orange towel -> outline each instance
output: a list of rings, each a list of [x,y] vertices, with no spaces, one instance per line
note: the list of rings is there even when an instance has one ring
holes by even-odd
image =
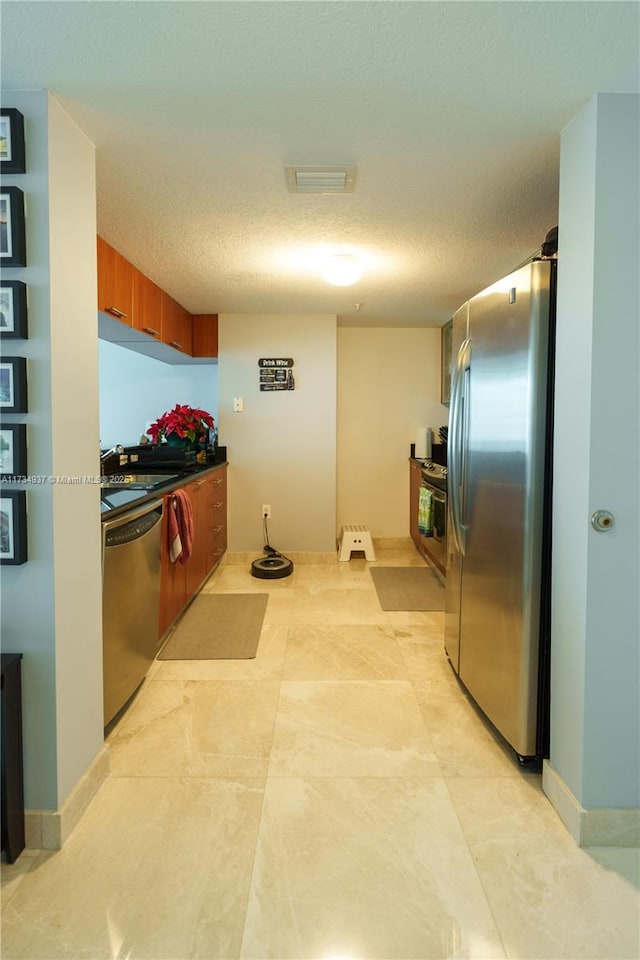
[[[169,497],[169,515],[168,519],[169,553],[171,562],[177,562],[184,563],[188,561],[192,552],[193,536],[193,517],[191,501],[187,493],[183,490],[179,489]]]

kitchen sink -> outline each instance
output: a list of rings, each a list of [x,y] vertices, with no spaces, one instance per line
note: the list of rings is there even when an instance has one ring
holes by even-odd
[[[155,474],[116,474],[104,477],[100,484],[101,489],[114,490],[122,489],[141,490],[153,490],[170,483],[179,480],[179,474]]]

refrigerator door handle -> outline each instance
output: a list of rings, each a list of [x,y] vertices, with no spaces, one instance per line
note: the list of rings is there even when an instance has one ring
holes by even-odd
[[[462,556],[465,552],[465,532],[462,521],[462,494],[466,468],[465,446],[468,420],[467,399],[464,389],[466,372],[469,368],[470,356],[470,339],[465,339],[460,346],[452,372],[450,412],[450,421],[449,466],[452,532],[457,549]]]

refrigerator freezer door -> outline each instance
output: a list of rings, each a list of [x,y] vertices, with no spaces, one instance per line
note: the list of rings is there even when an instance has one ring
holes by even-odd
[[[474,297],[469,303],[470,373],[470,407],[467,470],[462,512],[466,533],[460,592],[460,679],[486,714],[520,756],[534,756],[536,748],[541,549],[544,491],[547,363],[550,303],[550,263],[535,261]]]
[[[453,485],[459,483],[452,457],[452,448],[449,446],[447,459],[449,469],[448,478],[447,559],[444,638],[445,650],[455,672],[459,673],[460,603],[461,569],[462,558],[454,532],[452,510],[453,496],[454,492]],[[449,425],[460,413],[459,409],[460,395],[459,363],[461,348],[468,338],[468,303],[466,303],[454,314],[452,332],[452,374]],[[453,439],[449,432],[449,444]]]

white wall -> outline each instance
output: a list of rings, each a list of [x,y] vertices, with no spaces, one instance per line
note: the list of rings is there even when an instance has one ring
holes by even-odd
[[[99,340],[99,353],[100,444],[104,448],[111,447],[118,443],[129,445],[137,444],[148,422],[152,422],[177,403],[186,404],[204,409],[212,415],[217,423],[218,415],[218,368],[216,364],[194,365],[170,365],[107,341]]]
[[[638,281],[639,245],[639,97],[599,94],[577,116],[562,134],[560,184],[553,569],[551,678],[551,766],[583,808],[632,808],[640,806],[640,638],[639,595],[640,573],[639,470],[640,406],[638,382],[640,303]],[[590,528],[590,514],[597,509],[609,509],[616,518],[612,531],[600,534]]]
[[[24,280],[28,287],[29,339],[12,347],[12,352],[28,358],[29,413],[6,418],[28,424],[28,473],[32,476],[90,476],[96,473],[98,436],[95,174],[94,148],[51,95],[42,92],[11,94],[11,104],[25,115],[27,174],[6,179],[23,189],[27,202],[27,269],[2,271],[6,277]],[[2,639],[5,652],[23,652],[23,723],[25,774],[25,802],[28,809],[56,810],[102,748],[102,656],[100,558],[100,522],[95,484],[68,485],[47,483],[28,486],[28,563],[18,567],[2,567]]]
[[[271,544],[281,551],[335,551],[336,517],[336,317],[328,315],[261,316],[224,314],[219,316],[219,413],[221,442],[227,445],[229,461],[228,523],[230,551],[253,551],[259,556],[264,542],[260,505],[267,503],[273,508],[268,532]],[[260,392],[258,358],[294,358],[295,387],[294,391]],[[232,413],[233,397],[244,398],[244,413]]]
[[[432,427],[437,441],[437,428],[448,422],[448,409],[440,403],[440,329],[338,328],[338,343],[337,524],[361,523],[366,525],[375,538],[409,537],[409,466],[410,444],[415,442],[416,428],[423,426]]]

